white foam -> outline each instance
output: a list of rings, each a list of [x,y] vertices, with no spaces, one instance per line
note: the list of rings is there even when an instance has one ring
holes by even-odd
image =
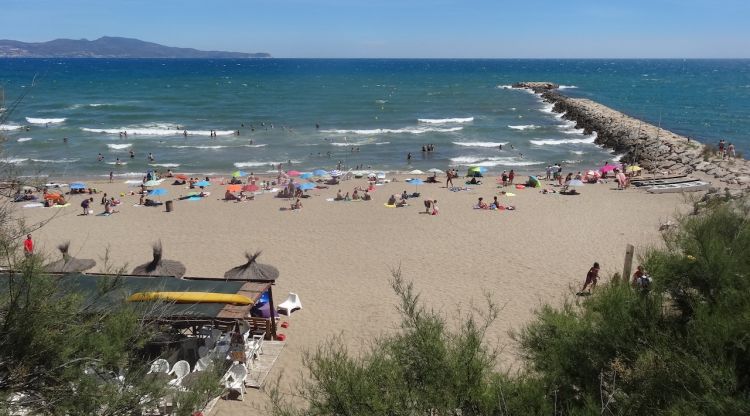
[[[29,123],[34,124],[40,125],[51,124],[57,124],[65,122],[66,118],[38,118],[26,117],[26,119]]]
[[[466,118],[456,118],[434,119],[421,119],[423,118],[418,119],[418,122],[428,124],[443,124],[464,123],[473,122],[475,117],[468,117]]]
[[[123,173],[113,173],[114,178],[115,177],[143,177],[145,173],[141,172],[127,172]],[[100,175],[98,176],[109,177],[108,173],[105,175]],[[143,181],[138,181],[139,183]]]
[[[132,144],[107,144],[107,147],[111,149],[118,150],[120,150],[128,148],[132,146]]]
[[[508,142],[452,142],[454,145],[470,147],[496,148],[499,146],[508,144]]]
[[[112,165],[119,165],[117,166],[127,165],[127,162],[120,161],[119,163],[115,162],[106,162],[107,164]]]
[[[461,156],[459,157],[451,158],[451,164],[455,166],[478,166],[483,167],[506,166],[528,166],[544,164],[544,162],[529,160],[513,157],[490,157],[468,156]]]
[[[0,158],[0,163],[13,164],[20,164],[28,160],[27,158],[2,158],[1,160]]]
[[[551,114],[555,114],[553,110],[554,106],[552,103],[547,103],[545,102],[543,106],[540,110],[540,111]]]
[[[561,85],[557,88],[561,90],[570,89],[577,89],[578,87],[574,85]]]
[[[379,99],[375,101],[376,103],[380,104],[384,104],[388,103],[388,100]]]
[[[177,145],[171,146],[172,148],[183,149],[190,149],[215,150],[227,148],[237,148],[241,147],[252,148],[258,148],[268,146],[265,144],[255,144],[253,145],[234,145],[236,146],[228,145]]]
[[[151,166],[160,167],[171,168],[175,168],[180,166],[180,164],[174,163],[158,163],[156,164],[148,164]]]
[[[533,125],[508,125],[508,127],[515,130],[519,130],[523,131],[525,130],[536,129],[540,127],[540,126],[535,125],[531,124]]]
[[[562,130],[562,133],[567,134],[584,134],[584,129],[578,129],[572,128],[574,129],[566,129]]]
[[[379,142],[373,143],[376,145],[384,145],[389,144],[391,143],[387,141],[385,142]]]
[[[17,142],[24,142],[32,140],[32,138],[28,138],[29,137],[25,138],[21,138],[17,139]]]
[[[159,136],[183,136],[185,129],[178,128],[177,124],[163,123],[153,123],[145,125],[121,127],[119,128],[93,128],[81,127],[82,131],[97,133],[117,135],[127,132],[128,135]],[[187,136],[211,136],[211,130],[187,130]],[[236,133],[232,130],[213,130],[217,136],[230,136]]]
[[[361,146],[370,144],[374,144],[374,140],[370,139],[369,140],[365,140],[356,142],[330,142],[330,145],[335,146],[344,147]]]
[[[252,161],[246,162],[239,162],[232,164],[238,168],[256,167],[269,166],[275,166],[280,164],[284,165],[288,165],[288,161],[275,162],[273,161],[264,162]],[[297,164],[302,162],[295,160],[291,160],[292,164]],[[274,169],[268,172],[276,172]]]
[[[534,145],[540,146],[547,145],[577,144],[592,144],[596,141],[597,135],[595,131],[593,135],[578,139],[546,139],[530,140],[529,142]]]
[[[73,163],[79,161],[79,159],[61,159],[57,160],[39,159],[31,159],[31,161],[39,163]]]
[[[395,129],[346,129],[326,130],[322,130],[323,133],[344,134],[350,134],[371,135],[395,133],[396,134],[400,133],[413,134],[421,134],[431,132],[453,132],[462,130],[463,127],[440,128],[436,127],[405,127],[407,128]]]
[[[495,88],[502,89],[516,89],[511,85],[507,85],[507,84],[505,85],[499,85]]]
[[[582,151],[574,150],[570,152],[577,155],[582,155],[586,152]]]
[[[614,155],[614,156],[611,160],[614,162],[620,162],[623,156],[624,158],[625,154],[616,154],[618,155]]]
[[[10,131],[17,130],[22,128],[23,127],[18,125],[12,124],[3,124],[1,125],[0,126],[0,131]]]

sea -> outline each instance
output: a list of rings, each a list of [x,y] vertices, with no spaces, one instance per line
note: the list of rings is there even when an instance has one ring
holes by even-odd
[[[258,173],[275,172],[280,163],[285,170],[352,169],[396,172],[481,166],[492,172],[514,169],[520,172],[539,172],[549,164],[562,163],[573,170],[592,168],[621,157],[595,144],[596,133],[586,135],[531,92],[510,88],[515,81],[550,81],[560,84],[563,94],[592,99],[628,114],[709,144],[725,139],[746,155],[750,148],[750,60],[566,60],[289,59],[219,60],[96,59],[0,59],[0,84],[4,92],[0,122],[0,135],[4,136],[0,161],[27,176],[71,177],[140,176],[149,169],[202,175],[225,174],[237,170]],[[434,151],[421,151],[428,144]]]

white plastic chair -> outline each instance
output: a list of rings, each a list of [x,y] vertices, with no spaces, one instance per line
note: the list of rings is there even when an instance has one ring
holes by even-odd
[[[183,378],[190,373],[190,365],[187,361],[181,360],[174,364],[173,368],[167,375],[174,375],[177,377],[167,383],[171,386],[180,386]]]
[[[248,373],[244,364],[240,363],[234,363],[229,369],[222,379],[224,383],[225,391],[235,391],[239,392],[241,398],[244,402],[245,384],[245,379]]]
[[[198,349],[198,354],[199,358],[203,358],[209,355],[209,348],[208,348],[205,346],[200,346]]]
[[[151,365],[149,370],[146,374],[157,373],[170,373],[170,366],[168,361],[164,359],[156,359]]]
[[[264,336],[262,335],[253,335],[252,338],[252,344],[256,353],[260,355],[261,354],[263,354],[263,346]]]
[[[287,317],[291,317],[291,312],[297,309],[301,309],[302,305],[298,295],[296,293],[290,292],[287,299],[277,306],[277,310],[278,309],[282,311],[286,311]]]
[[[209,357],[202,357],[197,361],[193,371],[194,372],[206,371],[207,370],[213,366],[213,362],[211,358]]]

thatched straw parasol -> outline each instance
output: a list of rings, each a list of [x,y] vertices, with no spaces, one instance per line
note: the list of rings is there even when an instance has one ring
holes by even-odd
[[[227,271],[224,275],[226,280],[240,280],[274,282],[279,276],[279,271],[276,267],[269,265],[257,263],[257,259],[261,252],[262,251],[258,251],[253,254],[246,253],[245,255],[248,261],[244,264],[233,268]]]
[[[73,257],[68,254],[70,241],[66,242],[61,244],[58,247],[62,255],[62,259],[49,264],[46,266],[47,272],[66,273],[72,273],[81,272],[93,268],[97,263],[91,259],[78,259]]]
[[[141,265],[132,270],[132,274],[136,275],[151,276],[173,276],[181,279],[185,274],[186,270],[185,266],[181,262],[170,260],[166,260],[162,258],[162,247],[161,242],[153,244],[153,261]]]

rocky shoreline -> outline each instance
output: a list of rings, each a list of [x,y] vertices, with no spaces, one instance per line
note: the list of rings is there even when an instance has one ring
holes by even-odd
[[[551,82],[518,82],[512,88],[528,89],[541,96],[545,101],[554,105],[553,111],[564,114],[562,118],[576,122],[576,128],[583,129],[586,134],[597,133],[596,144],[613,150],[622,156],[622,160],[631,163],[636,163],[653,173],[686,174],[697,174],[715,179],[730,187],[746,187],[750,182],[750,163],[743,158],[724,160],[711,151],[711,147],[696,141],[632,117],[588,99],[567,97],[559,92],[559,85]]]

